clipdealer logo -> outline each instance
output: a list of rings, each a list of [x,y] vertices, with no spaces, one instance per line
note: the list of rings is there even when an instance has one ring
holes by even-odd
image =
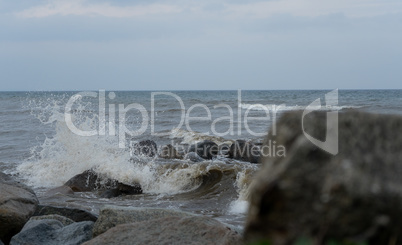
[[[248,107],[243,115],[241,105],[241,90],[238,90],[238,99],[237,118],[234,118],[234,110],[227,104],[219,104],[214,106],[214,109],[219,108],[226,108],[230,116],[223,116],[212,121],[212,113],[208,107],[203,104],[194,104],[186,110],[183,100],[176,94],[169,92],[151,92],[151,107],[150,118],[146,108],[142,105],[138,103],[124,104],[108,104],[108,122],[106,122],[106,90],[101,90],[98,92],[80,92],[70,97],[65,107],[65,122],[70,131],[79,136],[93,136],[97,135],[104,136],[108,131],[108,135],[119,137],[119,148],[126,148],[126,135],[133,137],[144,134],[150,123],[151,135],[158,136],[163,136],[170,133],[159,133],[155,132],[155,121],[156,115],[155,106],[156,96],[169,96],[177,100],[180,106],[181,112],[179,124],[174,129],[180,129],[184,125],[189,132],[193,131],[190,125],[190,121],[211,121],[210,131],[201,133],[207,134],[211,134],[222,137],[226,135],[235,135],[235,132],[239,137],[242,133],[242,124],[249,134],[260,138],[268,133],[260,133],[252,131],[249,125],[249,120],[262,120],[271,121],[271,132],[274,137],[276,134],[276,123],[278,111],[285,107],[285,104],[277,105],[270,105],[270,107],[265,107],[259,104]],[[325,95],[326,109],[330,108],[331,110],[327,112],[327,129],[325,141],[321,141],[311,136],[305,131],[304,122],[305,116],[313,111],[322,110],[321,101],[319,98],[314,101],[306,107],[302,114],[301,125],[303,133],[308,140],[318,147],[333,155],[338,154],[338,111],[336,107],[338,104],[338,90],[336,89]],[[73,107],[75,103],[84,97],[99,98],[98,129],[86,130],[79,129],[73,122]],[[126,114],[130,111],[138,111],[142,119],[139,129],[135,130],[129,130],[126,125]],[[203,117],[191,117],[190,114],[194,108],[201,108],[206,111],[207,116]],[[229,125],[228,130],[224,132],[217,132],[216,128],[216,124],[223,121],[228,121]],[[253,109],[258,109],[265,112],[265,117],[249,117],[249,112]],[[108,96],[111,101],[117,96],[114,92],[108,92]],[[116,106],[118,109],[118,125],[116,125]],[[237,131],[235,128],[234,121],[237,121]],[[105,129],[108,124],[108,130]]]

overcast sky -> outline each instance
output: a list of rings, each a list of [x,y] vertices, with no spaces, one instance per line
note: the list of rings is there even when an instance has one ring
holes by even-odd
[[[122,1],[64,0],[0,0],[0,90],[162,90],[203,89],[208,90],[265,89],[402,89],[402,0],[272,0],[266,1],[250,0],[246,1],[236,0],[126,0]]]

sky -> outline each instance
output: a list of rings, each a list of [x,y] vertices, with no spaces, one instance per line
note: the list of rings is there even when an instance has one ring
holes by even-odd
[[[402,0],[396,0],[243,0],[135,0],[112,1],[108,0],[0,0],[0,91],[83,90],[221,90],[330,89],[402,89]]]

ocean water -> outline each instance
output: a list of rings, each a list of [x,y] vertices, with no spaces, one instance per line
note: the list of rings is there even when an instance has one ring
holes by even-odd
[[[137,156],[129,149],[131,144],[146,139],[154,140],[158,145],[172,144],[184,151],[188,145],[208,139],[220,144],[230,144],[231,140],[242,139],[260,143],[268,131],[284,111],[303,110],[306,106],[320,98],[321,110],[337,110],[341,113],[347,110],[360,110],[372,113],[389,114],[402,114],[402,90],[340,90],[336,101],[326,101],[325,95],[331,91],[313,90],[302,91],[169,91],[94,91],[90,93],[66,92],[0,92],[0,170],[12,175],[31,186],[36,191],[41,203],[62,206],[78,207],[96,212],[104,205],[108,204],[125,206],[170,208],[182,210],[213,217],[225,223],[242,228],[247,210],[248,187],[260,165],[218,157],[211,160],[195,163],[184,160],[170,160]],[[87,170],[91,169],[128,184],[138,182],[142,185],[144,193],[140,195],[124,196],[109,199],[101,198],[95,193],[76,193],[72,195],[61,195],[49,196],[45,194],[47,190],[61,185],[75,175]],[[66,115],[71,115],[71,123],[66,122]]]

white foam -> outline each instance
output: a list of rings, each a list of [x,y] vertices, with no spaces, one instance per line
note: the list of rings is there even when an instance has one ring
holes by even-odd
[[[205,134],[193,131],[190,131],[176,128],[171,131],[169,137],[172,139],[182,139],[181,144],[194,144],[205,140],[209,140],[213,141],[218,144],[220,144],[226,142],[227,140],[221,137]]]
[[[201,184],[199,176],[207,172],[206,168],[196,164],[187,166],[185,162],[178,166],[169,166],[154,162],[153,159],[143,159],[137,162],[130,162],[129,149],[119,149],[117,136],[96,136],[86,137],[76,135],[69,130],[64,120],[64,112],[63,103],[52,100],[30,104],[34,115],[47,127],[54,126],[55,134],[47,137],[44,141],[30,151],[32,156],[16,168],[17,173],[31,185],[38,188],[44,187],[48,188],[62,185],[69,179],[85,170],[92,169],[109,177],[127,184],[139,182],[146,193],[166,193],[173,194],[194,189]],[[79,105],[76,115],[75,125],[80,128],[91,129],[97,126],[97,117],[89,117],[84,111],[88,111],[88,104]]]
[[[231,203],[229,209],[229,213],[236,214],[243,214],[247,213],[249,205],[249,202],[244,200],[236,200]]]

